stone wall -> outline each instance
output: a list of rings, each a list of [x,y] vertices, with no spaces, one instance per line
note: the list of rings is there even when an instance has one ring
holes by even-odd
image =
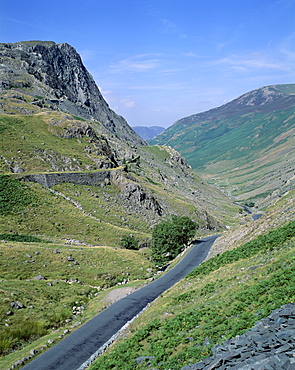
[[[55,185],[62,183],[72,183],[82,185],[94,186],[98,186],[105,182],[106,180],[110,180],[111,174],[110,169],[105,171],[100,171],[88,173],[79,172],[71,173],[62,172],[56,173],[43,173],[35,174],[24,176],[24,180],[32,182],[36,182],[47,188],[49,188]]]
[[[164,216],[164,210],[153,194],[147,192],[137,183],[123,172],[125,170],[112,169],[108,170],[103,170],[92,172],[69,172],[47,173],[40,173],[29,175],[25,175],[20,177],[26,181],[35,182],[40,184],[46,188],[49,188],[61,183],[73,183],[79,185],[96,186],[107,185],[111,183],[111,182],[118,186],[123,197],[126,201],[133,204],[137,212],[141,213],[144,208],[158,216]]]

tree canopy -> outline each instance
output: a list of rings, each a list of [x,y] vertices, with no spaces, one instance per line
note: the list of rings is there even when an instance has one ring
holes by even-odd
[[[189,217],[185,216],[178,216],[174,215],[169,218],[156,225],[153,229],[152,234],[152,242],[153,258],[156,262],[160,263],[164,263],[176,257],[182,250],[187,243],[194,237],[196,230],[198,226],[196,222],[192,221]]]

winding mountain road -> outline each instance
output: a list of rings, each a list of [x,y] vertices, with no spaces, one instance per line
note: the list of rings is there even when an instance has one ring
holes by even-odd
[[[24,370],[71,370],[84,369],[93,355],[101,347],[127,323],[143,310],[147,305],[193,270],[197,266],[204,261],[212,245],[218,236],[211,236],[195,242],[194,246],[190,250],[178,264],[162,276],[149,284],[118,301],[100,313],[75,331],[22,368]]]

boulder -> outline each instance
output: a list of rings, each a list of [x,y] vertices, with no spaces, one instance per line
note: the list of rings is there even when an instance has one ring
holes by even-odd
[[[11,308],[16,309],[22,309],[26,307],[19,301],[14,301],[12,302],[11,303]]]
[[[40,274],[34,277],[33,278],[33,279],[38,281],[43,280],[48,280],[45,278],[46,277],[42,275]]]

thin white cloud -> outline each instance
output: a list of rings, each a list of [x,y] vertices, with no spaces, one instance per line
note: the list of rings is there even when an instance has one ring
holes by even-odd
[[[162,24],[164,33],[172,34],[176,34],[179,38],[184,39],[185,39],[189,36],[187,34],[183,32],[181,28],[180,28],[174,23],[165,18],[161,18],[160,20]]]
[[[138,56],[133,56],[119,61],[119,62],[115,63],[110,66],[111,70],[115,72],[147,72],[158,67],[160,63],[159,59],[155,58],[151,58],[151,56],[147,55],[136,55]]]
[[[88,60],[91,60],[95,54],[92,50],[80,50],[79,53],[83,61],[84,62]]]
[[[230,43],[228,42],[221,42],[217,44],[216,49],[219,53],[220,52]]]
[[[202,56],[194,52],[187,52],[185,53],[181,54],[185,56],[187,57],[198,58],[203,58]]]
[[[163,85],[150,85],[142,84],[138,85],[136,84],[132,84],[127,87],[131,90],[161,90],[163,89]]]
[[[163,18],[162,17],[161,22],[162,23],[164,30],[164,32],[169,33],[174,33],[178,32],[178,27],[172,22],[167,19]]]
[[[233,54],[226,57],[218,60],[212,63],[214,65],[221,65],[232,69],[238,72],[249,72],[255,70],[269,69],[276,70],[288,70],[290,67],[289,63],[286,63],[286,61],[279,59],[274,59],[272,60],[271,56],[268,56],[263,53],[254,53],[247,55],[239,55]]]
[[[295,61],[295,55],[294,46],[295,32],[291,34],[283,40],[279,48],[279,50],[287,59],[288,60],[294,63]]]
[[[125,107],[130,108],[134,108],[136,104],[135,103],[133,100],[129,99],[122,99],[121,102]]]
[[[105,90],[99,86],[98,87],[100,91],[103,95],[109,95],[113,93],[113,91],[111,90]]]

